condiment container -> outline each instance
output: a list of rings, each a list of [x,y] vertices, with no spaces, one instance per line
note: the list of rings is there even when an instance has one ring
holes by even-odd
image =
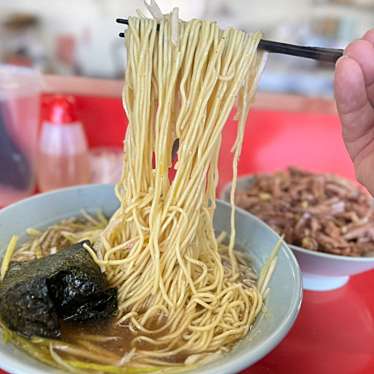
[[[82,123],[78,119],[74,97],[54,96],[46,103],[45,116],[43,119],[39,143],[38,156],[38,183],[40,191],[46,191],[74,185],[85,184],[90,182],[90,162],[87,141]]]

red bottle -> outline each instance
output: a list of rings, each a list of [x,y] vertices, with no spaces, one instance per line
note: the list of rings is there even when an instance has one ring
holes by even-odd
[[[40,191],[46,191],[63,187],[81,184],[85,184],[90,182],[90,163],[87,142],[83,127],[78,118],[74,99],[71,97],[55,96],[46,103],[45,119],[43,117],[38,153],[38,182]]]

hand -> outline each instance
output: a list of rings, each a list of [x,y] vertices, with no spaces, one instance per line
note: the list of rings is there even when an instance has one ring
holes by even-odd
[[[364,35],[362,39],[352,42],[346,49],[343,57],[339,59],[336,65],[335,78],[335,95],[338,112],[341,120],[342,126],[343,137],[345,144],[354,164],[357,179],[374,195],[374,28]]]

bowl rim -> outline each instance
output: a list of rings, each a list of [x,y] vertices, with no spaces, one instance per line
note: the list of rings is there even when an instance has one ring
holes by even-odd
[[[311,255],[326,259],[333,260],[340,260],[345,262],[366,263],[370,263],[374,262],[374,256],[369,257],[359,256],[357,257],[341,255],[326,253],[327,252],[314,251],[295,245],[287,243],[289,247],[297,252],[301,252],[302,254]],[[225,199],[225,195],[231,190],[232,182],[227,182],[222,188],[219,194],[219,198],[224,201],[229,202]],[[252,180],[256,178],[256,174],[244,174],[237,178],[237,183],[244,182]],[[236,206],[236,208],[243,210],[248,214],[254,215],[253,214],[240,207]]]
[[[252,365],[271,352],[286,336],[296,321],[298,315],[302,304],[303,294],[301,270],[294,254],[287,243],[283,242],[281,249],[286,257],[288,261],[290,268],[294,274],[294,285],[295,291],[293,294],[284,317],[276,327],[264,340],[260,345],[244,352],[241,356],[231,358],[226,356],[220,367],[223,373],[232,373],[246,368]],[[31,201],[46,198],[44,197],[75,190],[81,190],[103,188],[113,188],[114,184],[88,184],[62,188],[32,196],[12,204],[0,210],[0,216],[8,211],[18,206]],[[0,367],[5,370],[11,373],[15,372],[20,373],[27,371],[30,374],[40,374],[42,369],[35,367],[30,367],[29,363],[7,355],[6,352],[0,351]],[[279,234],[257,217],[241,208],[235,207],[238,212],[251,216],[251,219],[259,223],[272,233],[275,237],[280,238]],[[194,370],[206,374],[212,374],[216,373],[216,368],[211,368],[202,366]],[[216,199],[221,204],[231,209],[231,204],[222,199]],[[31,357],[20,348],[12,346],[18,351],[39,363],[39,361]],[[1,341],[0,346],[5,344]],[[192,369],[191,373],[196,373]],[[52,368],[50,370],[57,370]]]
[[[288,244],[291,249],[297,252],[302,252],[300,253],[308,255],[312,254],[315,256],[327,259],[340,260],[347,262],[364,263],[370,263],[374,262],[374,256],[369,257],[359,256],[357,257],[341,255],[333,254],[325,253],[327,252],[314,251],[306,249],[305,248],[290,244]]]
[[[32,195],[19,200],[8,205],[1,207],[0,205],[0,214],[2,214],[10,209],[14,209],[13,208],[26,202],[32,201],[41,198],[41,196],[49,196],[54,195],[60,192],[62,192],[79,189],[93,188],[97,188],[101,186],[115,186],[115,184],[111,183],[95,183],[93,184],[84,184],[59,188],[50,191],[42,192],[38,192]]]

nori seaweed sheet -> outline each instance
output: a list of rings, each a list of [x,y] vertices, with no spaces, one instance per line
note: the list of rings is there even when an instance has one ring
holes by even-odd
[[[61,338],[60,320],[78,321],[80,322],[111,317],[117,309],[117,289],[110,288],[104,275],[89,253],[83,247],[84,241],[54,254],[40,259],[24,262],[12,262],[0,287],[0,318],[7,327],[27,337],[36,336],[51,338]]]

